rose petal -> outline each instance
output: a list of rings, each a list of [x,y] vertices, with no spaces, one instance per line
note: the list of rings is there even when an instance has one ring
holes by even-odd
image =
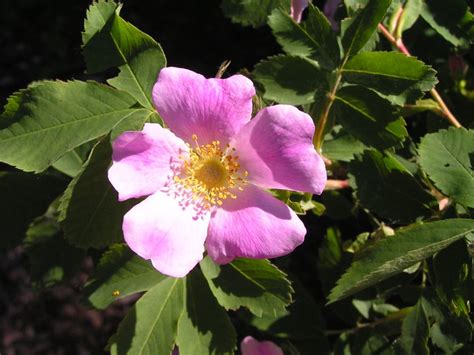
[[[298,23],[301,21],[302,14],[304,10],[308,5],[309,0],[292,0],[291,3],[291,7],[290,14],[293,19]]]
[[[179,199],[162,192],[156,192],[134,207],[124,216],[123,229],[125,241],[132,250],[144,259],[151,259],[154,267],[163,274],[175,277],[184,277],[202,259],[209,220],[209,213],[198,216],[192,206],[184,208],[179,204]]]
[[[242,355],[284,355],[284,354],[280,347],[274,343],[270,341],[261,341],[261,342],[257,340],[251,336],[247,336],[241,341],[240,347]]]
[[[223,143],[227,143],[230,138],[250,119],[252,111],[252,98],[255,94],[255,90],[251,81],[241,75],[235,75],[225,79],[207,79],[201,75],[185,69],[169,67],[161,70],[158,79],[153,89],[153,99],[157,110],[169,128],[178,136],[191,144],[193,134],[197,135],[200,144],[207,144],[214,140],[219,140]]]
[[[247,185],[242,192],[237,193],[237,199],[226,199],[223,204],[213,212],[209,225],[206,249],[213,260],[218,263],[226,263],[237,257],[262,258],[272,258],[288,254],[303,242],[306,230],[302,222],[289,207],[266,192],[252,185]]]
[[[171,165],[179,163],[178,155],[188,150],[184,142],[173,134],[173,133],[157,124],[145,124],[144,129],[138,132],[123,132],[113,143],[113,164],[109,170],[108,177],[111,183],[119,194],[119,200],[123,200],[145,196],[152,194],[162,188],[172,175]]]
[[[312,119],[308,115],[289,105],[276,105],[261,110],[254,119],[244,126],[235,138],[234,143],[242,168],[249,173],[248,179],[261,187],[285,189],[321,194],[328,179],[324,162],[314,149],[312,141],[315,129]]]

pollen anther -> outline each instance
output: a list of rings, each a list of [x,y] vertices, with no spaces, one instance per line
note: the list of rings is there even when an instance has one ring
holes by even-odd
[[[243,191],[244,187],[248,182],[245,178],[249,175],[247,171],[240,171],[239,157],[235,153],[235,149],[228,144],[222,150],[220,141],[216,140],[206,145],[199,145],[197,135],[193,134],[192,137],[194,144],[192,148],[189,144],[189,156],[180,158],[183,162],[178,174],[173,177],[174,181],[181,185],[184,189],[191,193],[194,201],[201,201],[207,210],[216,205],[222,205],[224,200],[228,198],[234,199],[238,197],[232,191],[238,190]]]

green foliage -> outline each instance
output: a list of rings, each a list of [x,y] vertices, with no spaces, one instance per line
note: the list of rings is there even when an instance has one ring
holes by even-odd
[[[474,207],[474,179],[473,172],[474,140],[474,131],[471,130],[451,128],[447,130],[441,130],[435,133],[426,135],[422,140],[419,147],[420,163],[423,169],[433,181],[436,187],[442,192],[456,201],[468,207]]]
[[[121,6],[113,1],[100,0],[90,7],[84,24],[83,41],[83,50],[88,72],[93,73],[99,72],[112,67],[118,67],[120,71],[118,76],[108,81],[114,87],[126,91],[138,101],[142,106],[153,109],[151,97],[152,86],[156,80],[159,70],[166,65],[166,58],[159,44],[152,38],[121,18],[119,14]]]
[[[256,81],[262,84],[264,91],[263,98],[275,101],[279,103],[298,105],[310,103],[314,101],[315,92],[325,85],[325,79],[318,67],[315,63],[301,57],[287,56],[280,55],[280,56],[271,57],[257,64],[252,74]]]
[[[111,349],[111,353],[119,355],[124,354],[138,354],[142,355],[151,354],[168,354],[172,351],[177,331],[177,324],[183,308],[185,280],[183,279],[167,278],[152,288],[143,296],[139,299],[120,324],[117,332],[112,340]]]
[[[408,134],[405,128],[405,122],[401,116],[397,113],[395,108],[389,102],[370,90],[359,86],[348,86],[342,88],[337,92],[334,107],[337,119],[350,134],[366,145],[381,149],[385,149],[395,145],[399,145]]]
[[[79,174],[85,161],[86,161],[94,142],[88,142],[70,151],[65,154],[58,160],[54,163],[52,165],[55,169],[72,178]]]
[[[102,257],[96,269],[91,281],[87,284],[84,290],[84,295],[93,306],[100,309],[104,309],[116,300],[138,292],[147,291],[166,278],[152,267],[150,262],[140,258],[133,253],[127,246],[121,244],[117,244],[112,246]]]
[[[339,280],[329,296],[329,303],[335,302],[373,285],[403,271],[407,267],[427,258],[458,240],[474,230],[474,221],[467,219],[450,219],[446,220],[414,225],[398,230],[395,236],[384,238],[360,254],[343,276]]]
[[[383,18],[392,0],[370,0],[362,10],[356,14],[353,20],[344,33],[342,39],[342,43],[345,53],[345,58],[348,58],[358,53],[366,44],[376,30],[378,25]]]
[[[314,144],[325,155],[328,178],[351,183],[349,188],[326,189],[321,196],[273,189],[272,193],[299,214],[305,214],[306,240],[295,253],[274,261],[279,269],[267,260],[237,259],[226,265],[215,265],[208,256],[183,279],[167,278],[121,243],[123,216],[138,200],[120,202],[107,177],[112,155],[111,142],[125,130],[141,130],[145,122],[163,123],[152,103],[152,89],[159,72],[167,63],[159,43],[119,16],[122,5],[112,0],[95,0],[88,10],[82,37],[87,72],[107,79],[107,85],[90,82],[35,82],[10,96],[0,117],[0,163],[0,183],[1,249],[14,247],[25,237],[23,244],[28,257],[32,284],[35,289],[70,280],[81,266],[85,256],[97,264],[82,292],[89,305],[104,310],[116,300],[135,294],[137,300],[119,326],[107,348],[113,354],[169,354],[176,345],[182,355],[238,353],[237,341],[250,333],[260,340],[272,340],[288,354],[384,354],[473,353],[471,307],[474,297],[474,223],[472,219],[474,132],[463,128],[435,130],[447,122],[433,123],[434,114],[447,118],[443,103],[422,97],[437,85],[436,72],[442,80],[440,94],[465,127],[473,126],[468,92],[472,83],[472,59],[466,52],[474,37],[474,18],[465,0],[345,0],[334,18],[340,23],[330,23],[320,9],[325,2],[309,4],[302,22],[297,24],[289,14],[290,0],[223,0],[222,9],[233,22],[257,27],[268,23],[270,28],[254,32],[268,35],[270,30],[285,53],[259,60],[250,74],[245,68],[240,72],[255,79],[259,92],[254,108],[276,103],[297,105],[314,119],[317,133]],[[396,52],[403,44],[424,61]],[[468,65],[452,63],[451,54],[464,57]],[[379,24],[383,24],[394,38],[386,42]],[[44,172],[37,176],[26,172]]]
[[[295,288],[295,300],[282,315],[275,316],[263,315],[261,317],[251,316],[251,324],[255,327],[263,331],[282,338],[289,339],[293,341],[304,340],[312,340],[315,344],[321,353],[328,353],[328,347],[327,340],[323,333],[324,328],[324,323],[320,309],[311,296],[302,286],[299,282],[295,281],[293,284]]]
[[[81,173],[71,181],[62,198],[60,208],[60,220],[64,230],[65,236],[72,244],[82,248],[100,248],[122,240],[122,223],[123,215],[137,202],[133,200],[118,202],[118,194],[108,181],[107,174],[111,161],[112,148],[108,136],[95,146]]]
[[[183,312],[179,319],[176,343],[179,348],[181,354],[187,354],[206,355],[209,354],[232,354],[236,344],[236,335],[235,330],[226,312],[218,303],[211,292],[208,284],[198,267],[186,278],[185,301]]]
[[[468,3],[464,0],[452,0],[448,2],[440,0],[426,0],[422,2],[421,11],[421,15],[426,22],[439,34],[445,39],[454,45],[466,47],[474,40],[474,15],[469,11]]]
[[[427,345],[429,332],[429,325],[427,316],[423,308],[422,300],[420,299],[417,303],[404,319],[402,326],[402,333],[397,343],[398,353],[403,354],[413,354],[426,355],[430,353]]]
[[[353,159],[356,154],[360,154],[367,148],[362,142],[347,134],[346,135],[342,135],[330,140],[326,141],[324,145],[324,155],[331,160],[334,160],[347,162]]]
[[[435,206],[437,207],[437,203],[433,196],[423,189],[410,172],[391,155],[389,153],[383,154],[375,150],[366,150],[363,155],[349,164],[349,171],[354,176],[354,180],[357,187],[356,194],[362,205],[378,215],[389,219],[407,222],[413,221],[419,217],[426,217],[431,215]]]
[[[61,281],[67,281],[79,271],[80,266],[85,254],[82,250],[75,248],[67,243],[63,237],[58,224],[51,216],[47,216],[36,221],[28,230],[25,242],[26,250],[30,264],[32,285],[36,289],[40,289],[45,287],[49,287]]]
[[[399,28],[401,32],[405,31],[411,28],[415,23],[418,19],[421,13],[421,8],[424,0],[406,0],[403,8],[404,10],[402,15],[401,15]]]
[[[400,105],[407,103],[413,103],[422,96],[424,92],[431,90],[437,82],[435,75],[435,71],[420,61],[401,53],[389,52],[362,52],[350,59],[344,67],[342,71],[345,81],[374,89],[387,96],[394,103]]]
[[[240,258],[235,260],[229,264],[220,266],[212,262],[212,260],[207,256],[200,264],[203,273],[209,284],[210,288],[220,305],[229,310],[235,310],[241,307],[246,307],[257,316],[265,315],[276,316],[284,313],[287,305],[291,303],[292,299],[291,295],[293,291],[290,283],[287,279],[285,274],[273,265],[267,260],[262,259],[256,260]]]
[[[131,108],[135,101],[128,94],[94,82],[82,82],[78,81],[62,82],[44,82],[39,85],[31,87],[23,92],[21,104],[13,115],[15,122],[6,128],[0,131],[0,161],[14,166],[25,171],[39,172],[44,170],[68,151],[105,134],[130,115],[138,111],[147,111]]]
[[[453,353],[462,348],[464,344],[469,344],[472,340],[472,335],[473,329],[471,321],[468,317],[464,315],[458,316],[452,313],[445,304],[441,303],[439,299],[429,290],[423,294],[422,301],[423,307],[431,323],[430,336],[432,341],[435,346],[441,349],[446,353]]]
[[[0,241],[0,250],[11,248],[20,243],[33,219],[42,215],[46,212],[49,206],[59,195],[65,187],[66,181],[57,177],[48,174],[40,175],[36,175],[13,171],[11,172],[0,172],[0,212],[2,224],[2,229]]]
[[[245,26],[259,27],[265,24],[269,15],[274,9],[279,8],[288,13],[290,9],[290,0],[223,0],[221,6],[225,16],[229,17],[234,23],[238,23]]]
[[[334,33],[329,22],[319,9],[309,4],[308,9],[308,15],[307,19],[298,24],[289,16],[288,12],[280,10],[274,10],[269,18],[269,24],[278,43],[282,46],[284,51],[291,55],[301,56],[306,57],[317,62],[323,68],[328,69],[332,69],[336,67],[340,60],[340,50]]]
[[[452,244],[452,245],[436,254],[433,260],[433,273],[431,274],[432,280],[439,298],[446,304],[450,305],[450,307],[457,315],[462,314],[467,316],[469,313],[469,300],[474,293],[473,277],[471,265],[471,260],[466,247],[466,243],[464,239]]]

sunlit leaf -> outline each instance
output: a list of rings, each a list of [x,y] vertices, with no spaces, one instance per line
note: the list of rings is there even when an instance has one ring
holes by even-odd
[[[130,310],[120,324],[111,346],[111,353],[120,355],[125,354],[138,354],[143,355],[170,354],[173,348],[174,340],[176,336],[178,320],[183,310],[185,279],[167,278],[155,286],[142,296]]]
[[[263,314],[275,316],[285,312],[285,308],[292,300],[291,295],[293,291],[290,282],[286,279],[286,275],[268,261],[264,259],[237,259],[229,264],[220,266],[216,264],[207,256],[200,264],[203,273],[208,282],[212,292],[220,304],[225,308],[229,310],[235,310],[241,307],[246,307],[255,315],[260,316]]]
[[[325,85],[325,79],[320,70],[314,63],[301,57],[285,56],[281,55],[269,58],[257,64],[252,74],[256,81],[262,84],[264,88],[264,98],[284,104],[290,104],[297,105],[310,103],[314,101],[315,91]]]
[[[289,55],[307,57],[317,62],[322,67],[328,69],[335,68],[339,63],[340,58],[339,47],[334,33],[328,20],[317,7],[309,4],[307,19],[298,24],[293,20],[287,11],[277,10],[273,11],[269,19],[269,24],[278,42]]]
[[[17,167],[22,170],[38,172],[44,170],[67,152],[87,142],[105,134],[123,120],[138,111],[149,111],[143,109],[139,110],[130,108],[136,101],[127,94],[104,85],[92,82],[82,82],[78,81],[62,82],[44,82],[40,85],[32,87],[23,92],[21,104],[15,114],[14,123],[0,131],[0,161]]]
[[[403,271],[407,267],[427,258],[465,236],[466,234],[474,231],[474,221],[467,219],[451,219],[414,225],[399,229],[394,236],[384,238],[365,250],[352,264],[346,272],[339,280],[329,296],[329,303],[335,302],[373,285]]]
[[[217,354],[233,354],[237,339],[235,330],[226,312],[217,302],[199,268],[195,268],[186,278],[185,305],[183,313],[179,320],[176,342],[181,354],[194,354],[198,355]]]
[[[456,201],[469,207],[474,207],[474,174],[473,170],[474,144],[474,131],[461,128],[451,128],[447,130],[442,130],[436,133],[426,135],[421,141],[419,148],[420,162],[422,168],[427,173],[434,183],[442,192]]]
[[[437,82],[435,75],[436,73],[431,67],[412,57],[408,57],[404,54],[393,52],[362,52],[350,59],[344,67],[342,72],[346,81],[374,89],[386,95],[388,99],[397,104],[402,105],[406,103],[413,103],[422,96],[424,92],[431,90]]]
[[[85,286],[84,293],[89,302],[96,308],[103,309],[116,300],[138,292],[147,291],[166,278],[166,277],[153,268],[150,262],[143,259],[134,254],[126,245],[118,244],[113,246],[102,256],[95,272],[92,276],[92,280]]]
[[[348,58],[358,53],[372,36],[376,30],[378,25],[382,20],[392,0],[370,0],[364,8],[358,13],[345,32],[342,38],[342,43],[345,53],[345,57]]]
[[[119,14],[121,6],[113,1],[99,0],[90,7],[87,12],[87,17],[84,24],[83,41],[83,52],[89,73],[96,73],[112,67],[119,67],[120,72],[117,77],[109,80],[110,84],[117,88],[129,92],[143,107],[153,108],[151,97],[152,86],[156,80],[159,70],[166,65],[166,59],[160,45],[152,38],[121,18]]]

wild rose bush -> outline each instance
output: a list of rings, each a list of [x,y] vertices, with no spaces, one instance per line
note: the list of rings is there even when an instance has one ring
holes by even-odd
[[[48,287],[73,276],[86,256],[95,260],[95,273],[82,291],[88,305],[102,310],[118,299],[141,293],[105,348],[113,354],[231,354],[238,351],[244,354],[383,354],[473,353],[472,328],[474,222],[471,218],[474,206],[472,88],[469,47],[474,38],[474,17],[465,0],[355,0],[315,2],[223,0],[222,12],[234,22],[246,26],[268,26],[283,51],[237,73],[228,73],[224,64],[212,79],[168,63],[159,43],[120,16],[121,4],[100,0],[89,6],[82,35],[83,54],[88,74],[114,73],[104,84],[93,81],[38,81],[11,95],[0,118],[0,161],[5,164],[0,176],[3,230],[2,249],[24,244],[31,258],[35,288]]]

